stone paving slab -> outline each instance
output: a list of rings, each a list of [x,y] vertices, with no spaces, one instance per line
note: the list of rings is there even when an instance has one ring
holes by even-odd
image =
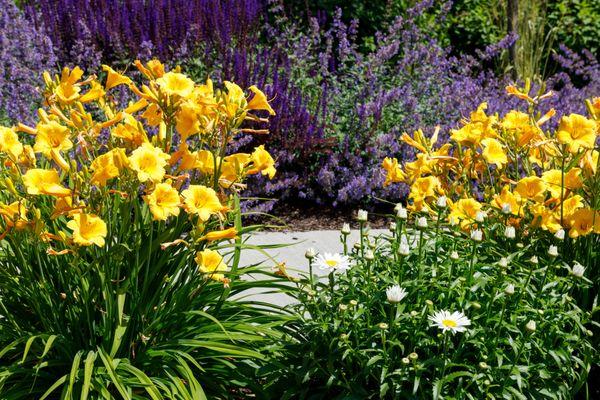
[[[300,274],[308,274],[308,263],[304,255],[307,248],[311,247],[321,253],[327,252],[334,253],[343,251],[343,246],[340,240],[340,232],[336,230],[321,230],[317,231],[297,232],[263,232],[252,235],[246,243],[252,245],[288,245],[284,247],[265,250],[269,256],[258,250],[250,249],[244,249],[241,255],[240,266],[244,266],[261,263],[264,268],[272,268],[279,262],[285,262],[289,275],[296,276]],[[282,306],[289,304],[294,300],[287,295],[279,293],[269,293],[253,292],[249,298]],[[359,238],[359,231],[353,229],[348,239],[348,245],[352,246]],[[369,234],[378,235],[387,231],[382,229],[372,229]],[[323,277],[328,273],[317,268],[313,272]]]

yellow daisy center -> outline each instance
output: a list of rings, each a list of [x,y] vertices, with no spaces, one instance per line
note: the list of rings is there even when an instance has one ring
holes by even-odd
[[[442,324],[447,327],[452,327],[452,328],[457,326],[457,324],[455,320],[448,319],[444,319],[443,321],[442,319]]]
[[[339,263],[338,261],[334,260],[327,260],[325,261],[328,266],[334,268],[332,267],[336,267]]]

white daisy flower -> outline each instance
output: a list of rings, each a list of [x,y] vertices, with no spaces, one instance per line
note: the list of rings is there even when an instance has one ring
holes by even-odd
[[[386,294],[388,302],[393,303],[399,303],[402,299],[406,297],[407,293],[403,288],[398,285],[394,285],[386,289]]]
[[[315,266],[322,270],[346,270],[350,268],[350,258],[342,254],[336,253],[324,253],[322,254],[318,254],[315,259]]]
[[[456,311],[452,313],[444,310],[436,312],[433,316],[428,317],[433,322],[432,326],[436,326],[444,332],[449,331],[453,333],[460,332],[464,332],[471,322],[463,313]]]

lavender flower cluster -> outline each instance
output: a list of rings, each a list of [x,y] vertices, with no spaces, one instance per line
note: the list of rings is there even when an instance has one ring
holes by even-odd
[[[30,122],[36,102],[31,99],[41,99],[38,88],[42,81],[42,72],[47,69],[54,69],[56,62],[52,44],[48,37],[32,26],[15,4],[14,0],[0,0],[0,120],[14,121],[18,119],[25,122]]]

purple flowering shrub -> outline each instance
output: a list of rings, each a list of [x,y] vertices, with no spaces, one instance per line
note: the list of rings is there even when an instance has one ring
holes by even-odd
[[[16,6],[13,0],[0,0],[0,120],[8,124],[17,120],[27,122],[31,120],[32,110],[37,106],[36,99],[41,99],[41,94],[37,88],[42,84],[42,71],[47,70],[53,70],[56,62],[51,41],[41,32],[33,27]]]

